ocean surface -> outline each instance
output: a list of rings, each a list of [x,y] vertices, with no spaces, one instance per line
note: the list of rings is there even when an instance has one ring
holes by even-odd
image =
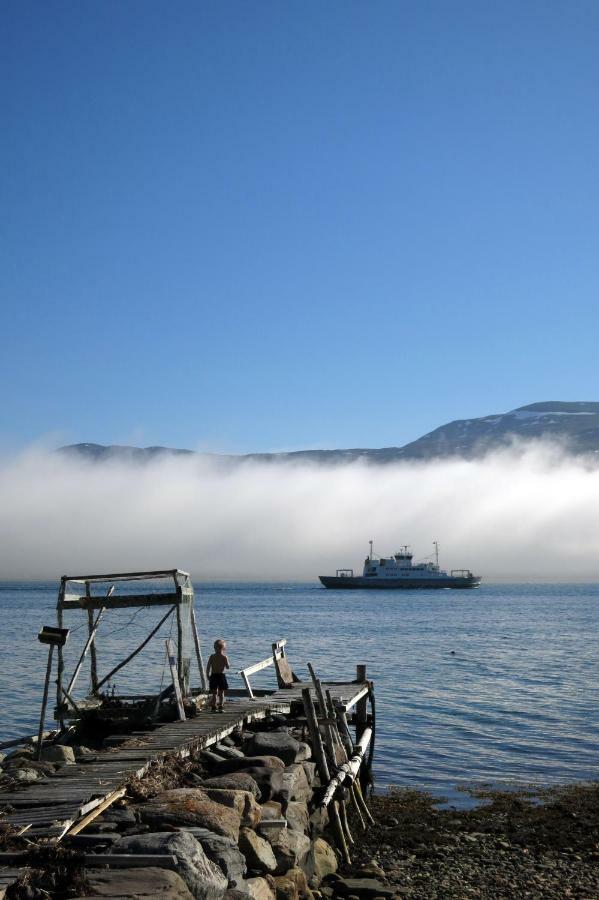
[[[374,778],[379,789],[392,784],[425,788],[459,806],[464,802],[460,787],[471,783],[514,784],[550,784],[599,778],[599,585],[497,584],[470,591],[327,591],[313,584],[196,584],[196,612],[205,658],[215,638],[226,638],[233,671],[269,656],[271,641],[287,637],[290,664],[301,679],[309,678],[305,663],[311,661],[322,679],[352,679],[357,663],[364,663],[375,684],[377,729]],[[36,638],[42,624],[55,624],[56,583],[0,583],[0,740],[36,731],[48,652]],[[103,674],[130,651],[163,615],[164,609],[108,611],[98,631],[99,673]],[[169,682],[164,666],[164,641],[171,627],[169,622],[139,657],[114,677],[117,694],[139,689],[150,692]],[[66,624],[72,628],[66,674],[71,673],[86,636],[83,614],[71,613]],[[275,686],[272,666],[251,680],[258,687]],[[88,672],[79,682],[76,696],[86,692]],[[243,687],[239,676],[231,676],[230,687]]]

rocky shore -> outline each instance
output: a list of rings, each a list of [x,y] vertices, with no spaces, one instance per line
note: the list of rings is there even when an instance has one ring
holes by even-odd
[[[394,891],[395,895],[413,900],[457,900],[461,898],[555,900],[571,899],[594,900],[599,896],[599,782],[555,788],[544,791],[475,791],[480,804],[469,810],[439,809],[436,800],[424,792],[396,790],[372,798],[371,808],[376,824],[361,837],[358,849],[354,849],[354,874],[373,875]],[[326,885],[320,889],[326,896],[331,888]]]
[[[350,814],[352,865],[343,864],[333,842],[327,811],[320,806],[322,789],[302,719],[274,716],[236,732],[194,757],[169,757],[153,765],[143,778],[130,780],[123,796],[76,835],[65,838],[58,847],[40,847],[0,822],[0,844],[25,873],[6,892],[7,900],[86,897],[139,898],[153,897],[206,900],[334,900],[338,898],[437,900],[457,898],[597,898],[599,894],[599,784],[565,787],[543,793],[479,791],[479,805],[469,810],[439,808],[432,797],[417,791],[395,790],[371,797],[370,806],[375,823],[364,829],[356,814]],[[21,748],[3,758],[1,781],[24,785],[98,751],[77,744],[45,748],[43,762],[34,762],[32,749]]]

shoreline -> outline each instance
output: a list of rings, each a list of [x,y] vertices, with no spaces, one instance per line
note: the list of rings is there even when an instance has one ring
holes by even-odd
[[[158,896],[182,900],[343,900],[356,897],[368,900],[462,900],[467,897],[496,900],[526,897],[535,900],[562,900],[565,896],[591,900],[599,895],[599,781],[573,783],[546,788],[515,786],[507,790],[472,786],[467,790],[476,805],[468,809],[438,806],[440,798],[420,789],[391,787],[373,793],[367,802],[374,822],[365,828],[355,807],[348,805],[351,863],[342,862],[326,810],[320,806],[322,789],[303,726],[291,717],[277,715],[262,724],[248,726],[210,748],[184,758],[169,756],[142,777],[129,780],[124,794],[81,832],[58,846],[32,849],[26,836],[0,829],[4,863],[7,851],[30,870],[6,891],[6,900],[34,900],[84,897],[141,898]],[[33,763],[22,747],[2,761],[5,774]],[[57,774],[65,769],[54,761]]]

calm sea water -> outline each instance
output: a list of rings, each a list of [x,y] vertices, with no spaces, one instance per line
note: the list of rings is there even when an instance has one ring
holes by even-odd
[[[357,663],[365,663],[375,683],[377,719],[375,775],[378,786],[397,784],[423,787],[460,802],[456,787],[473,782],[546,784],[599,778],[599,585],[485,585],[478,591],[357,592],[328,591],[311,584],[230,584],[204,585],[195,583],[198,622],[206,654],[214,638],[226,637],[234,670],[269,656],[271,641],[286,636],[291,664],[301,679],[308,678],[305,662],[311,661],[322,678],[353,678]],[[47,654],[35,636],[41,624],[54,624],[57,584],[0,583],[0,740],[36,730]],[[129,651],[163,614],[158,610],[108,612],[98,635],[100,675]],[[156,639],[142,656],[116,677],[116,692],[140,688],[152,691],[164,680],[164,643]],[[70,669],[86,636],[82,627],[69,638]],[[256,677],[256,687],[273,685],[273,668]],[[84,617],[72,613],[70,627],[81,626]],[[230,686],[243,686],[234,675]]]

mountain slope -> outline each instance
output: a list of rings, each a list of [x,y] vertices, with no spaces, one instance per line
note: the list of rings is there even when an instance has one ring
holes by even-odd
[[[60,448],[59,453],[98,462],[121,460],[143,463],[165,456],[196,456],[229,464],[244,462],[287,462],[300,461],[334,463],[350,462],[360,459],[375,463],[386,463],[401,460],[420,460],[454,457],[471,459],[507,445],[515,439],[524,440],[547,438],[561,442],[568,451],[574,453],[599,453],[599,402],[578,402],[546,401],[518,408],[507,413],[450,422],[404,446],[373,449],[310,450],[285,453],[271,453],[240,455],[197,454],[189,450],[158,447],[141,448],[115,445],[107,446],[90,443],[75,444]]]

